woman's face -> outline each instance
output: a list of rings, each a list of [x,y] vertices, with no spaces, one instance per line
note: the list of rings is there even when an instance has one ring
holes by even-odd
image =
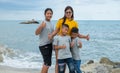
[[[66,18],[71,19],[72,15],[72,13],[71,9],[67,9],[69,10],[66,10],[65,14]]]
[[[48,21],[49,20],[52,18],[53,13],[49,10],[45,13],[45,16]]]

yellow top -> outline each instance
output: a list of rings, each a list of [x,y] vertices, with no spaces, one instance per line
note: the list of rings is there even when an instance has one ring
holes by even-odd
[[[71,30],[73,27],[77,27],[78,29],[78,23],[76,21],[67,19],[66,20],[64,24],[68,24],[69,28],[68,35],[70,35]],[[59,19],[56,25],[56,28],[61,30],[59,31],[58,35],[59,33],[60,35],[62,28],[63,19]]]

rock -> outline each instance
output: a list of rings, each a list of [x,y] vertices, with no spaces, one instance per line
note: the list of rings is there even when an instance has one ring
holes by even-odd
[[[116,68],[120,68],[120,62],[115,62],[115,66]]]
[[[118,65],[114,65],[113,68],[120,68],[120,67],[119,63]]]
[[[3,62],[3,57],[1,53],[0,56],[0,62]]]
[[[91,59],[88,63],[81,66],[82,73],[120,73],[120,62],[113,62],[107,58],[103,57],[103,59],[102,57],[99,63],[94,63],[93,59],[92,61]]]
[[[96,66],[93,71],[93,73],[111,73],[112,67],[111,65],[105,65],[101,64],[101,65]]]
[[[114,66],[116,64],[107,58],[105,57],[102,58],[101,58],[100,62],[101,64],[105,64]]]
[[[113,68],[112,73],[120,73],[120,68],[116,68],[118,69],[114,69]]]
[[[112,71],[112,67],[113,69],[112,65],[106,65],[98,63],[93,63],[91,64],[87,64],[82,66],[81,69],[83,72],[84,73],[111,73]]]
[[[95,63],[93,62],[95,61],[91,60],[86,64],[90,64]]]
[[[39,22],[38,22],[33,19],[30,21],[22,22],[19,24],[39,24]]]

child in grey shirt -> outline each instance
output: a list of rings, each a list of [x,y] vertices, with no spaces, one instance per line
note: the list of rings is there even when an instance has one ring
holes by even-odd
[[[52,9],[50,8],[46,8],[44,13],[45,17],[45,19],[36,30],[35,33],[37,35],[39,35],[39,40],[40,44],[39,45],[39,49],[43,58],[43,61],[44,63],[42,67],[41,73],[47,73],[49,68],[50,67],[52,62],[51,63],[52,59],[52,47],[53,49],[52,44],[52,40],[50,40],[48,39],[48,35],[52,33],[54,30],[54,28],[52,24],[51,25],[51,20],[53,13]]]
[[[75,70],[77,73],[82,73],[80,69],[81,60],[80,57],[79,52],[79,48],[83,47],[82,46],[82,44],[79,38],[78,37],[78,28],[74,27],[73,27],[71,31],[71,39],[72,37],[71,48],[72,56],[74,64]]]
[[[73,62],[72,55],[70,51],[70,46],[71,40],[70,36],[67,35],[69,28],[70,27],[66,24],[63,24],[62,27],[61,34],[58,35],[54,37],[54,42],[53,43],[55,50],[58,50],[58,73],[65,73],[65,67],[67,63],[69,70],[70,73],[75,73],[75,70]]]

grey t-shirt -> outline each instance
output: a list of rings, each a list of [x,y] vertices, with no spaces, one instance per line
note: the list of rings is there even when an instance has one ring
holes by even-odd
[[[40,42],[39,40],[40,44],[38,45],[41,46],[52,43],[52,42],[53,41],[48,39],[48,34],[50,34],[54,31],[54,27],[51,23],[51,22],[44,20],[45,24],[46,22],[46,27],[42,29],[41,33],[39,35]]]
[[[74,39],[73,38],[74,45],[72,49],[71,47],[72,57],[72,58],[76,60],[80,60],[80,55],[79,54],[80,52],[79,47],[79,43],[78,43],[80,40],[78,37]]]
[[[54,37],[53,45],[58,45],[59,46],[66,45],[66,48],[64,49],[59,49],[58,52],[58,59],[61,59],[72,58],[72,55],[70,51],[70,44],[71,40],[70,36],[61,36],[59,35]]]

